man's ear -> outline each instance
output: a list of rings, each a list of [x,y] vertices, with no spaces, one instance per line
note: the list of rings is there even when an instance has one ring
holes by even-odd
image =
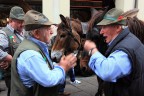
[[[115,26],[116,28],[116,30],[118,33],[122,31],[122,29],[123,29],[121,25]]]
[[[40,37],[40,33],[39,30],[35,29],[34,31],[33,29],[33,36],[37,39],[41,38]]]

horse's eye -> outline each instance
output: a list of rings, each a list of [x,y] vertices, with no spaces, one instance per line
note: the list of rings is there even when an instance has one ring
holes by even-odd
[[[63,35],[60,35],[61,38],[63,38],[67,35],[61,34]]]

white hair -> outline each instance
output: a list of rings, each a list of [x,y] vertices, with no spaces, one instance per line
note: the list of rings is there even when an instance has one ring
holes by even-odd
[[[35,34],[34,30],[40,30],[40,31],[45,29],[45,27],[40,27],[42,28],[34,29],[29,31],[25,31],[24,34],[25,39],[26,38],[33,37],[34,33]],[[45,36],[45,31],[44,34]]]

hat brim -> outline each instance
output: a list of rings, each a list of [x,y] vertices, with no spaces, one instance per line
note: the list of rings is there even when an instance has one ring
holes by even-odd
[[[98,25],[108,25],[113,24],[113,21],[105,19],[102,20],[102,21],[97,24]]]
[[[117,21],[106,20],[108,19],[103,19],[102,21],[97,24],[97,25],[101,26],[99,25],[110,25],[115,24],[122,25],[126,25],[126,22],[123,20],[119,21],[115,20]]]
[[[42,24],[49,26],[55,24],[53,22],[49,21],[45,23]]]
[[[24,25],[25,30],[28,31],[29,31],[41,28],[45,26],[50,26],[54,24],[53,22],[49,21],[50,22],[46,22],[42,24],[30,24]]]
[[[50,21],[48,21],[44,23],[39,24],[41,23],[36,24],[38,23],[35,23],[23,24],[24,26],[29,25],[35,25],[33,26],[38,25],[42,25],[49,26],[54,24],[56,24]]]
[[[22,21],[24,21],[24,17],[17,17],[19,18],[15,18]]]
[[[24,21],[24,17],[22,16],[18,16],[20,17],[15,18],[17,17],[10,17],[8,18],[19,20]]]
[[[131,18],[136,17],[139,11],[139,9],[135,8],[131,10],[129,10],[127,11],[122,14],[121,15],[126,18],[131,17]]]

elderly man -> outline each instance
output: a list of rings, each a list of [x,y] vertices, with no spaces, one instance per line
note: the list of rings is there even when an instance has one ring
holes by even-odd
[[[25,14],[22,8],[18,6],[15,6],[11,8],[9,18],[9,22],[6,27],[2,28],[0,31],[0,49],[2,50],[0,54],[2,54],[0,58],[1,58],[0,61],[1,61],[0,64],[0,69],[1,67],[4,71],[4,77],[6,84],[8,88],[8,96],[10,95],[10,81],[11,83],[10,78],[10,63],[12,59],[12,57],[16,49],[23,39],[22,33],[23,29],[23,24],[24,14]]]
[[[12,74],[11,83],[11,96],[57,96],[58,94],[58,88],[57,90],[58,84],[59,84],[64,82],[66,73],[69,69],[75,66],[77,58],[75,57],[73,53],[68,55],[69,56],[63,56],[58,64],[54,66],[50,58],[48,48],[48,43],[50,42],[51,32],[52,31],[51,26],[53,23],[49,21],[49,19],[41,13],[34,10],[29,10],[26,14],[24,18],[24,25],[25,29],[29,34],[28,38],[23,40],[23,41],[19,46],[14,55],[11,66],[11,76]]]
[[[104,81],[103,85],[105,96],[144,96],[144,90],[143,92],[144,86],[144,82],[143,84],[144,78],[144,58],[143,60],[144,54],[144,46],[137,37],[132,34],[129,30],[129,28],[123,28],[123,25],[125,25],[125,21],[126,17],[122,16],[123,11],[119,9],[113,8],[106,13],[102,21],[97,24],[102,28],[100,32],[105,38],[105,42],[109,45],[104,57],[101,53],[100,53],[96,47],[95,43],[89,40],[86,41],[84,45],[85,51],[86,49],[89,53],[90,57],[89,65],[92,70]]]

